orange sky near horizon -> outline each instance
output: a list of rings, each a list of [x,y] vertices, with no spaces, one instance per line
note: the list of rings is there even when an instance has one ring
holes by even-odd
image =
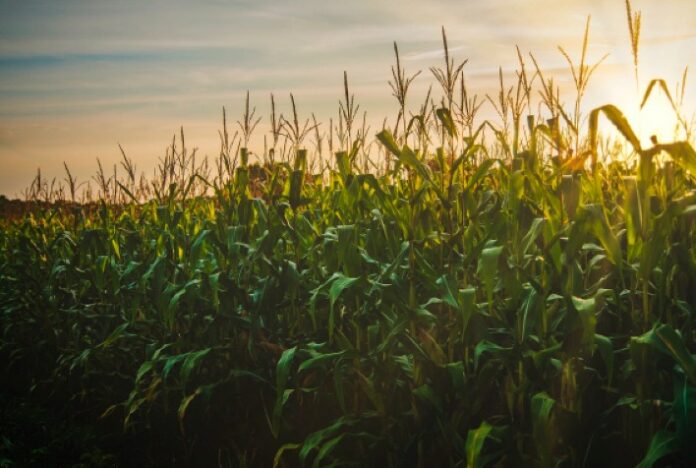
[[[180,126],[184,126],[188,145],[199,148],[199,154],[213,157],[218,153],[222,106],[226,107],[230,121],[240,118],[247,89],[262,120],[251,147],[260,151],[260,134],[268,125],[271,92],[275,93],[279,111],[288,113],[290,92],[294,93],[302,119],[314,112],[326,131],[329,117],[337,117],[345,69],[356,101],[375,125],[386,117],[393,122],[398,108],[387,82],[393,62],[392,41],[397,41],[407,72],[423,71],[412,87],[411,108],[419,106],[433,80],[428,67],[442,65],[440,26],[446,27],[451,53],[457,60],[470,59],[464,69],[471,92],[496,94],[499,65],[511,85],[517,63],[516,44],[525,54],[530,51],[567,92],[573,82],[557,45],[578,57],[586,16],[591,15],[589,59],[593,62],[609,53],[590,84],[585,109],[610,102],[624,109],[631,120],[645,135],[664,132],[669,125],[669,109],[660,97],[651,102],[650,117],[638,116],[624,1],[464,0],[352,2],[344,4],[307,0],[281,2],[209,0],[194,3],[179,1],[62,2],[0,0],[0,194],[18,198],[40,166],[45,176],[63,178],[63,160],[80,180],[88,180],[95,173],[97,156],[109,168],[120,159],[119,142],[141,170],[149,175]],[[642,11],[640,82],[644,87],[651,78],[665,78],[672,88],[686,67],[694,69],[696,40],[696,2],[689,0],[633,1],[633,9]],[[686,110],[695,112],[696,77],[687,82]],[[483,115],[493,114],[489,105]]]

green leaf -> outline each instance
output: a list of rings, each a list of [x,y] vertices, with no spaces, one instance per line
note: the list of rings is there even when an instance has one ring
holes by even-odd
[[[587,241],[588,235],[588,231],[594,234],[600,242],[606,253],[607,257],[612,264],[619,266],[622,262],[622,253],[620,244],[617,238],[614,234],[600,205],[595,204],[591,204],[580,207],[570,233],[568,242],[565,250],[566,264],[574,259],[580,247]]]
[[[612,385],[614,366],[614,355],[613,346],[610,338],[599,334],[595,334],[595,344],[604,362],[607,372],[608,376],[608,380],[607,384]]]
[[[494,289],[497,283],[499,270],[499,258],[503,250],[503,246],[495,246],[483,249],[479,258],[477,272],[481,277],[485,286],[489,303],[491,303]]]
[[[312,468],[320,468],[321,464],[325,457],[329,455],[342,440],[347,434],[341,434],[324,443],[319,451],[312,464]]]
[[[467,468],[479,468],[483,466],[481,454],[485,440],[490,434],[493,428],[494,427],[485,421],[484,420],[477,429],[472,429],[468,431],[466,443],[466,448]]]
[[[154,362],[150,360],[143,362],[139,368],[136,374],[135,383],[136,386],[149,371],[153,368],[154,364]]]
[[[593,232],[602,245],[610,261],[616,266],[620,266],[622,261],[622,254],[620,244],[613,232],[603,211],[598,204],[584,206],[584,209],[588,212]]]
[[[465,190],[470,190],[482,179],[489,174],[492,167],[496,162],[501,162],[497,159],[485,159],[481,164],[477,166],[475,171],[473,175],[468,179]]]
[[[446,370],[447,370],[452,382],[454,388],[459,392],[463,391],[465,387],[465,371],[464,364],[461,360],[457,362],[452,362],[445,365]]]
[[[130,198],[133,203],[138,204],[138,200],[127,187],[122,184],[121,182],[117,181],[117,183],[120,189]]]
[[[668,153],[674,161],[685,169],[689,171],[694,175],[696,175],[696,152],[689,142],[684,141],[678,142],[656,145],[655,148]]]
[[[326,439],[333,436],[341,429],[345,426],[349,426],[356,422],[352,419],[344,416],[337,419],[330,425],[308,435],[301,447],[299,455],[301,463],[303,464],[311,452],[316,449]]]
[[[555,405],[555,400],[550,397],[547,393],[543,392],[534,395],[531,400],[531,411],[533,434],[534,439],[541,466],[546,467],[554,466],[553,449],[557,435],[552,424],[552,412]]]
[[[165,361],[162,371],[162,380],[166,380],[171,371],[174,367],[177,364],[186,358],[187,354],[184,353],[170,357]]]
[[[429,384],[424,384],[412,390],[412,392],[417,398],[423,402],[432,409],[436,410],[437,413],[442,414],[442,402],[440,397],[436,394],[434,390]]]
[[[689,352],[681,336],[669,325],[661,325],[655,329],[655,333],[660,339],[665,347],[682,368],[692,383],[696,385],[696,360],[693,355]]]
[[[582,342],[583,346],[592,350],[595,343],[595,330],[597,322],[596,313],[597,306],[595,297],[584,299],[573,296],[572,299],[573,306],[578,313],[582,327]]]
[[[126,322],[116,328],[103,342],[97,346],[101,348],[105,348],[109,346],[115,342],[120,338],[126,334],[127,329],[130,324]]]
[[[285,403],[289,397],[291,392],[286,392],[286,387],[291,368],[297,349],[295,346],[284,351],[277,363],[276,368],[276,402],[274,408],[273,415],[272,430],[275,437],[278,437],[282,415],[282,410]]]
[[[650,468],[659,460],[667,455],[674,453],[679,449],[678,439],[675,433],[664,430],[659,430],[654,435],[651,441],[650,445],[646,454],[636,468]]]
[[[693,355],[689,352],[680,335],[669,325],[661,324],[640,336],[631,338],[634,342],[648,345],[661,352],[673,358],[682,368],[692,384],[696,384],[696,361]]]
[[[436,281],[436,284],[440,286],[442,291],[441,298],[443,302],[456,310],[460,309],[460,305],[453,292],[456,291],[456,286],[452,280],[445,275],[441,275]]]
[[[674,393],[675,394],[672,406],[672,413],[676,428],[676,434],[679,440],[682,452],[685,454],[690,454],[691,461],[696,461],[696,453],[694,452],[692,444],[696,441],[696,387],[689,385],[685,379],[679,377],[675,379]]]
[[[530,228],[522,240],[522,254],[528,254],[531,247],[539,236],[543,231],[543,229],[546,224],[546,218],[535,218],[532,222]]]
[[[218,384],[216,383],[198,387],[193,393],[183,398],[180,403],[177,413],[181,430],[184,434],[184,421],[186,413],[189,407],[193,400],[202,395],[206,398],[209,398],[213,390]]]
[[[318,355],[304,361],[300,365],[298,369],[300,373],[301,372],[312,369],[318,367],[322,367],[329,362],[345,355],[347,351],[343,350],[338,352],[322,354],[318,354]]]
[[[507,351],[511,348],[506,348],[501,346],[497,344],[486,340],[481,340],[476,346],[474,352],[474,366],[477,370],[481,356],[485,353],[499,354],[503,351]]]
[[[352,173],[351,168],[351,161],[349,156],[347,152],[343,151],[335,152],[336,162],[336,166],[339,170],[339,174],[345,179],[345,178]]]
[[[181,367],[180,372],[180,377],[183,383],[186,384],[192,372],[198,367],[205,356],[210,353],[212,348],[207,348],[202,350],[190,353],[187,354]]]
[[[281,446],[277,451],[274,457],[273,468],[280,466],[282,456],[284,452],[291,450],[295,450],[302,446],[298,443],[286,443]]]
[[[335,278],[330,287],[329,292],[329,297],[331,306],[334,306],[336,302],[340,296],[345,290],[349,288],[354,284],[361,278],[357,277],[347,277],[339,273]]]
[[[190,258],[193,263],[200,258],[200,254],[206,239],[211,233],[213,231],[206,229],[202,229],[199,233],[194,241],[191,246],[191,251]]]
[[[445,107],[436,109],[436,114],[438,118],[442,123],[443,127],[446,129],[449,136],[453,137],[457,135],[457,131],[451,114],[449,109]]]
[[[290,179],[288,199],[292,208],[298,208],[302,203],[301,194],[304,184],[305,174],[303,170],[294,170],[291,174]]]
[[[349,288],[358,281],[361,277],[347,277],[340,273],[335,273],[333,276],[333,280],[329,289],[330,310],[328,327],[329,339],[332,340],[335,324],[335,312],[334,307],[336,302],[343,291]]]
[[[412,150],[408,145],[404,145],[399,155],[399,159],[404,165],[413,169],[425,180],[431,182],[430,174],[423,162],[419,160],[417,153]],[[431,184],[433,189],[437,187],[433,184]]]
[[[538,321],[541,313],[542,313],[543,301],[535,289],[529,285],[526,285],[527,294],[522,304],[520,313],[521,318],[520,337],[519,341],[522,342],[529,336],[530,332]]]
[[[401,151],[396,143],[392,134],[387,130],[383,130],[376,135],[379,141],[396,157],[400,157]]]
[[[466,333],[470,319],[477,310],[476,299],[476,292],[475,288],[468,287],[470,288],[460,289],[458,293],[458,301],[460,305],[460,315],[462,323],[462,337]]]
[[[374,382],[357,369],[355,369],[355,373],[359,376],[358,382],[374,406],[381,415],[385,414],[385,404],[382,395],[375,389]]]
[[[569,218],[574,218],[580,200],[581,192],[581,183],[579,175],[570,174],[572,175],[563,175],[561,179],[560,190],[562,198],[563,206]]]

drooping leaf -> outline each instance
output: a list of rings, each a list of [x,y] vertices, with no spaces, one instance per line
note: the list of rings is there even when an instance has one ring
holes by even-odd
[[[308,435],[305,439],[301,447],[299,455],[300,460],[303,464],[312,451],[318,448],[323,441],[333,436],[344,427],[353,425],[356,422],[352,418],[344,416],[337,419],[331,424],[323,428]]]
[[[593,151],[596,151],[598,128],[598,120],[600,113],[603,113],[607,118],[632,146],[637,153],[641,153],[641,143],[622,112],[614,105],[608,104],[592,110],[589,115],[589,131],[590,143]]]
[[[295,450],[301,447],[302,444],[298,443],[286,443],[281,446],[276,452],[273,462],[273,468],[278,468],[281,462],[283,453],[287,452],[285,451]]]
[[[401,153],[401,151],[396,143],[392,134],[387,130],[382,130],[376,135],[378,139],[394,156],[399,157]]]
[[[300,372],[306,371],[318,367],[325,366],[330,362],[335,360],[345,355],[346,351],[342,351],[331,353],[319,354],[302,362],[298,368]]]
[[[187,382],[192,372],[198,367],[205,356],[209,354],[212,348],[205,348],[205,349],[190,353],[186,355],[183,363],[180,370],[180,377],[183,383]]]
[[[655,327],[641,336],[632,338],[636,343],[646,344],[663,353],[673,358],[682,368],[692,384],[696,384],[696,360],[686,347],[682,338],[670,325],[664,324],[660,324]]]
[[[656,148],[669,154],[676,163],[693,174],[696,174],[696,152],[689,142],[683,141],[671,143],[661,144],[656,146]]]
[[[642,460],[637,466],[637,468],[650,468],[658,461],[662,458],[677,451],[679,447],[678,439],[675,433],[664,430],[659,430],[654,434],[647,452]]]

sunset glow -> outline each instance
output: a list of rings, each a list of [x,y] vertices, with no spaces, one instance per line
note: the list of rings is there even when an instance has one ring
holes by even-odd
[[[585,16],[591,15],[589,59],[594,61],[609,53],[589,85],[585,108],[619,99],[618,104],[631,107],[634,83],[623,1],[443,1],[423,3],[385,2],[350,2],[350,7],[307,0],[278,3],[263,1],[197,1],[195,8],[187,2],[114,3],[26,1],[1,1],[0,8],[0,191],[14,197],[27,185],[38,167],[51,176],[60,176],[64,160],[83,181],[93,174],[98,156],[107,166],[119,159],[118,143],[139,162],[139,168],[150,171],[176,130],[183,125],[192,144],[200,148],[200,154],[216,155],[222,105],[234,116],[239,115],[247,89],[267,126],[270,93],[275,92],[280,112],[289,109],[288,93],[293,91],[301,111],[314,112],[327,128],[341,94],[343,69],[348,72],[352,92],[375,126],[385,117],[394,118],[397,109],[388,92],[393,40],[398,42],[408,71],[424,70],[415,82],[411,104],[419,103],[433,79],[427,68],[442,61],[439,27],[446,26],[452,53],[458,60],[470,59],[464,70],[473,93],[495,95],[498,65],[502,67],[510,84],[517,64],[515,44],[526,54],[532,51],[542,67],[555,76],[564,93],[570,93],[570,73],[556,46],[561,45],[572,55],[578,55]],[[652,77],[663,77],[671,86],[680,79],[684,65],[694,65],[692,51],[696,45],[694,2],[686,0],[635,3],[643,12],[640,67],[642,84]],[[693,79],[688,83],[687,102],[693,102]],[[488,104],[482,109],[483,116],[495,116]],[[665,120],[660,118],[659,136],[667,131]]]

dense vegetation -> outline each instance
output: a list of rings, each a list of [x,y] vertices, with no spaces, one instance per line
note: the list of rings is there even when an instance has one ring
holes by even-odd
[[[183,137],[173,143],[154,182],[137,181],[133,164],[124,156],[124,176],[98,174],[99,201],[88,205],[72,203],[39,204],[19,219],[5,220],[0,234],[0,340],[3,436],[0,446],[0,466],[38,465],[317,466],[635,466],[694,464],[696,432],[696,225],[696,154],[687,141],[643,147],[618,109],[609,105],[580,116],[580,101],[590,72],[583,54],[580,66],[572,67],[579,93],[574,110],[562,109],[552,82],[539,69],[529,78],[521,59],[517,83],[492,100],[502,122],[474,124],[478,101],[467,95],[461,67],[446,54],[446,68],[433,70],[444,93],[439,104],[428,97],[415,117],[406,119],[406,96],[411,79],[396,62],[392,87],[401,109],[395,126],[382,128],[370,153],[366,129],[353,125],[358,111],[347,85],[338,124],[330,129],[333,160],[324,160],[318,127],[293,118],[272,117],[271,142],[260,164],[250,164],[246,142],[256,123],[248,103],[238,139],[223,128],[216,175],[187,151]],[[622,148],[603,145],[597,129],[601,114],[616,127],[627,144]],[[533,116],[534,82],[539,82],[547,119]],[[65,193],[74,201],[77,185],[68,171]],[[314,130],[316,148],[308,153],[302,140]],[[39,178],[30,191],[36,196],[50,192]],[[647,91],[667,88],[655,80]]]

